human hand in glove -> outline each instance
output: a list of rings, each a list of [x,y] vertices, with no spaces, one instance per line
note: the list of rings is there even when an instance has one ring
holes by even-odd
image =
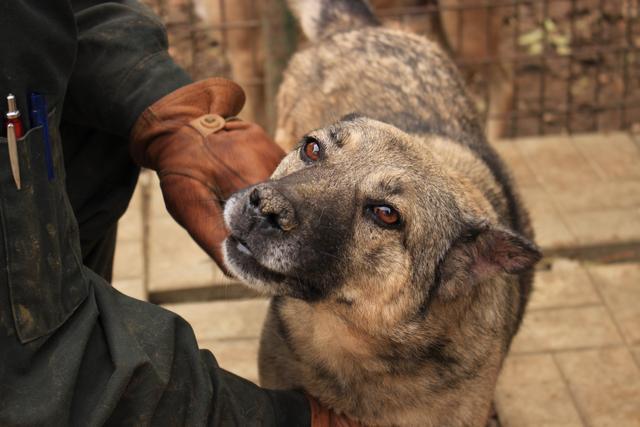
[[[231,194],[238,190],[267,179],[284,156],[284,152],[274,143],[258,125],[237,120],[231,121],[225,120],[238,114],[244,104],[245,98],[243,90],[236,83],[220,78],[212,78],[183,87],[159,100],[142,113],[134,125],[131,135],[131,152],[134,159],[139,165],[155,170],[158,174],[166,207],[174,219],[187,230],[195,241],[224,269],[221,248],[221,244],[227,234],[222,217],[223,204]]]

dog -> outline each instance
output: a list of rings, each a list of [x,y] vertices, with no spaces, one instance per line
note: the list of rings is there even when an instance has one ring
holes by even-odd
[[[358,0],[290,0],[290,4],[312,44],[292,57],[279,92],[278,142],[284,147],[295,146],[277,168],[270,180],[235,193],[225,204],[224,219],[230,233],[223,246],[227,268],[250,287],[272,297],[262,335],[259,356],[260,385],[275,389],[304,389],[323,404],[368,426],[484,426],[487,422],[499,370],[519,326],[531,288],[534,264],[541,258],[527,215],[502,162],[486,140],[480,121],[455,66],[437,44],[410,33],[382,27],[366,2]]]

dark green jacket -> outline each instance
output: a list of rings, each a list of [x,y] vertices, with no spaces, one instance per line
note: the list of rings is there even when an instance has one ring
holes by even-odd
[[[169,59],[165,33],[157,19],[133,1],[0,0],[0,97],[12,91],[17,97],[19,106],[26,113],[26,92],[35,90],[46,94],[50,109],[50,133],[57,175],[53,181],[47,180],[41,128],[32,128],[18,144],[23,188],[18,192],[11,176],[6,139],[0,138],[0,351],[0,426],[105,425],[309,425],[307,400],[298,392],[276,392],[264,390],[219,368],[210,351],[199,351],[191,328],[183,319],[161,308],[123,296],[82,264],[78,228],[65,187],[64,155],[69,151],[58,130],[61,123],[111,136],[100,150],[107,164],[113,151],[126,152],[126,136],[139,113],[160,97],[190,82],[189,77]],[[75,138],[72,153],[94,150],[89,140]],[[88,164],[88,178],[92,167],[101,180],[100,163]]]

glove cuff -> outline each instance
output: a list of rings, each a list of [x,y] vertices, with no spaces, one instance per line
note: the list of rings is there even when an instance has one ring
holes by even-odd
[[[170,135],[191,122],[205,115],[215,114],[224,117],[234,116],[239,113],[245,102],[245,94],[241,87],[232,81],[221,78],[210,78],[183,87],[169,94],[157,101],[145,110],[137,120],[132,129],[130,136],[130,152],[135,162],[139,165],[154,169],[155,160],[148,153],[149,145],[155,141],[163,141],[163,136]]]

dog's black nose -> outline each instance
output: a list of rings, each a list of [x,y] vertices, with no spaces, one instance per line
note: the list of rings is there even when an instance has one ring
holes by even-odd
[[[251,209],[256,213],[257,226],[262,226],[266,228],[278,229],[286,232],[291,230],[297,226],[294,209],[290,201],[281,193],[276,189],[267,184],[263,184],[256,187],[250,192],[247,203]]]

